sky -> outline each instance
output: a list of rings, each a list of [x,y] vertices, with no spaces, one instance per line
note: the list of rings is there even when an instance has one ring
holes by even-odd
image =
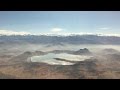
[[[25,33],[32,34],[43,34],[50,33],[57,34],[74,33],[90,33],[97,34],[101,33],[106,34],[120,34],[120,11],[0,11],[0,33],[11,34],[9,33],[13,33],[20,34],[18,33],[25,34]]]

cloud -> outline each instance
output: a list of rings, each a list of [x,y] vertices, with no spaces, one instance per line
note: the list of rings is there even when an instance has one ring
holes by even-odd
[[[61,28],[54,28],[50,30],[52,31],[50,32],[60,32],[64,30]]]
[[[111,28],[105,27],[101,28],[98,29],[105,30],[109,30]]]
[[[8,30],[0,30],[0,34],[3,35],[24,35],[31,34],[29,32],[25,32],[23,31],[19,32]]]

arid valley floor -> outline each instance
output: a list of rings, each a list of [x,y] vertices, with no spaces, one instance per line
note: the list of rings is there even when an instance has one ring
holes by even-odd
[[[36,44],[5,44],[0,44],[1,45],[0,48],[0,78],[3,79],[119,79],[120,77],[120,54],[119,49],[116,49],[120,46],[104,45],[68,45],[60,46],[62,45],[51,46]],[[47,55],[50,53],[57,55],[63,53],[63,54],[76,55],[76,56],[80,55],[82,57],[86,56],[90,57],[86,59],[81,61],[77,60],[68,60],[72,58],[67,56],[68,58],[69,59],[60,58],[62,57],[54,58],[56,60],[65,62],[74,63],[70,65],[55,64],[49,64],[44,62],[32,62],[30,59],[31,57],[36,56],[42,56]]]

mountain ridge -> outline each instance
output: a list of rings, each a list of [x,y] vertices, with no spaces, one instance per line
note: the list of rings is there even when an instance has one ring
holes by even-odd
[[[20,33],[19,35],[18,31],[15,35],[15,33],[11,34],[0,33],[0,36],[81,36],[88,35],[101,36],[111,36],[109,37],[113,36],[116,37],[120,37],[120,35],[118,34],[108,34],[96,33],[97,34],[89,33],[69,33],[59,34],[49,33],[45,33],[41,34],[43,33],[37,34],[33,34],[22,32],[22,34]]]
[[[1,36],[0,37],[0,43],[6,42],[7,43],[23,43],[27,42],[26,43],[45,44],[60,45],[58,44],[62,45],[67,43],[68,44],[120,44],[120,37],[112,36],[105,36],[89,35],[80,35],[64,36],[55,36],[39,35],[23,35],[25,36],[21,35],[14,35],[6,36],[8,35],[3,35]]]

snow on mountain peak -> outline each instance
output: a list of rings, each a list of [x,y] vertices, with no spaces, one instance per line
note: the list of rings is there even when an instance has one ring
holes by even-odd
[[[29,35],[31,33],[27,32],[19,32],[8,30],[0,30],[0,35]]]
[[[20,32],[8,30],[0,30],[0,35],[8,35],[6,36],[15,35],[24,35],[22,36],[27,35],[34,35],[38,36],[42,35],[49,36],[69,36],[82,35],[90,35],[103,36],[113,36],[120,37],[120,34],[110,34],[96,33],[58,33],[60,34],[56,33],[58,34],[52,33],[42,33],[36,34],[32,34],[28,32],[20,31]]]

